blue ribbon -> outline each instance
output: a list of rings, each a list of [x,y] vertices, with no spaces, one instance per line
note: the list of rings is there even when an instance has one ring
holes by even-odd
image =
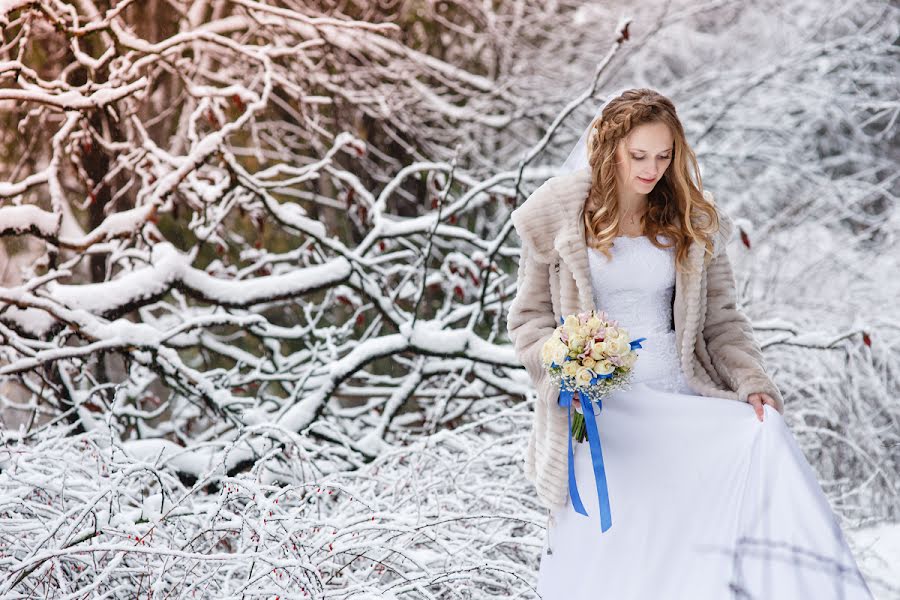
[[[599,428],[593,410],[593,406],[589,395],[584,393],[582,406],[587,429],[596,433],[588,436],[592,465],[594,473],[600,513],[601,533],[611,529],[611,514],[608,487],[599,436]],[[568,425],[568,469],[569,489],[573,507],[580,515],[589,516],[578,493],[575,471],[573,441],[571,432],[572,426],[572,410],[574,391],[561,388],[558,401],[559,406],[567,407]],[[640,343],[648,338],[641,337],[630,342],[630,349],[642,348]],[[612,373],[604,375],[596,374],[592,379],[591,384],[595,384],[598,379],[604,379],[612,377]],[[602,402],[599,398],[596,405],[602,410]],[[560,316],[560,322],[564,324],[564,319]],[[566,360],[571,360],[567,355]]]
[[[600,512],[601,531],[605,533],[611,526],[611,515],[608,488],[599,437],[599,432],[589,395],[584,395],[582,405],[587,427],[596,433],[588,435],[592,463],[594,472]],[[567,408],[568,422],[568,471],[570,495],[574,509],[580,514],[588,516],[578,491],[575,474],[573,440],[571,434],[572,422],[572,406],[574,390],[561,389],[558,404]],[[598,399],[598,406],[602,411],[602,402]]]

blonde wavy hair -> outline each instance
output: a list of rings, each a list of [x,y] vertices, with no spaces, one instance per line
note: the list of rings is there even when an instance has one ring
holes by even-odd
[[[698,241],[706,249],[705,262],[712,256],[713,236],[720,226],[715,205],[706,199],[702,192],[702,182],[695,154],[686,141],[683,126],[670,99],[651,89],[640,88],[627,90],[609,102],[592,124],[587,143],[588,159],[592,176],[590,191],[584,207],[583,220],[588,244],[611,259],[610,249],[619,227],[617,182],[616,177],[616,152],[619,145],[635,126],[658,121],[667,124],[674,136],[673,160],[648,196],[648,208],[641,218],[642,230],[654,245],[660,248],[676,247],[676,268],[682,272],[686,271],[687,255],[691,242]],[[660,234],[667,236],[671,243],[663,244],[656,238]],[[698,219],[699,226],[694,225],[691,215]]]

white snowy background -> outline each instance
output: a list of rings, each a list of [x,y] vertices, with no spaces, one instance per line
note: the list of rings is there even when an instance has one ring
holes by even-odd
[[[532,598],[546,519],[522,468],[533,394],[505,336],[505,314],[516,287],[517,242],[507,215],[558,166],[608,92],[626,86],[657,88],[674,100],[701,165],[705,184],[741,228],[730,248],[743,308],[753,321],[772,375],[786,396],[786,420],[815,470],[878,599],[900,598],[900,282],[898,278],[898,40],[900,12],[895,4],[868,0],[653,2],[504,1],[306,2],[299,0],[0,0],[0,598]]]

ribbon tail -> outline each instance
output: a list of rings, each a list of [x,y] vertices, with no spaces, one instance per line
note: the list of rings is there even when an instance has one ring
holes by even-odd
[[[611,514],[607,483],[599,436],[599,430],[590,398],[584,394],[583,402],[584,414],[587,428],[590,433],[588,439],[590,446],[591,458],[594,472],[600,511],[601,531],[606,532],[611,526]],[[571,434],[570,436],[570,462],[571,460]],[[602,403],[598,399],[598,406],[602,407]]]
[[[576,512],[583,515],[589,516],[578,493],[575,472],[574,455],[572,435],[572,401],[574,393],[570,390],[561,390],[558,403],[562,406],[567,407],[568,425],[567,433],[568,441],[568,479],[569,491],[573,506]]]

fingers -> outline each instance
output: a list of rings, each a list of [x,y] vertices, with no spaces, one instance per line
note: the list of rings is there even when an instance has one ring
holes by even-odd
[[[775,399],[770,395],[766,393],[758,392],[755,395],[760,399],[763,405],[763,411],[764,409],[764,405],[769,405],[781,415],[785,414],[784,413],[784,408],[779,406]]]
[[[581,408],[581,404],[579,396],[577,391],[573,393],[573,397],[572,404],[574,409],[576,410],[580,410]]]
[[[748,398],[748,402],[752,405],[757,415],[757,418],[762,422],[764,413],[763,403],[758,394],[753,394]]]

